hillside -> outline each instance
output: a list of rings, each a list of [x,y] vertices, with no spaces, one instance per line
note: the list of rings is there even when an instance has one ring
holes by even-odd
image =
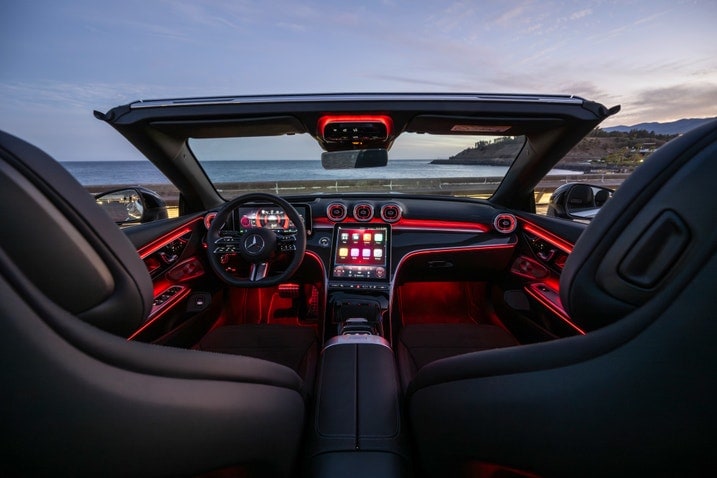
[[[591,170],[603,168],[611,169],[635,166],[641,162],[647,156],[671,139],[677,135],[668,135],[656,134],[642,130],[632,130],[628,132],[607,132],[597,129],[582,140],[558,163],[558,167],[563,166],[575,170],[575,166],[582,165],[581,169],[587,169]]]
[[[588,171],[607,170],[619,171],[630,170],[642,161],[649,154],[677,135],[656,134],[645,130],[632,130],[628,132],[608,131],[597,128],[581,141],[558,163],[557,168]],[[433,160],[433,164],[473,164],[506,166],[510,164],[522,146],[522,138],[514,138],[499,138],[493,141],[483,141],[476,143],[475,147],[464,150],[446,160]]]
[[[630,126],[621,125],[602,129],[607,132],[628,132],[632,130],[643,130],[660,134],[682,134],[709,121],[716,119],[716,118],[697,118],[681,119],[676,121],[664,123],[652,122],[642,123]]]

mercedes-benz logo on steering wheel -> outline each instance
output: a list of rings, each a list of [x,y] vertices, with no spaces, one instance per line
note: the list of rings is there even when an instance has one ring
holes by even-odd
[[[244,240],[244,247],[247,253],[253,255],[257,255],[261,254],[265,246],[265,242],[261,235],[257,234],[249,234]]]

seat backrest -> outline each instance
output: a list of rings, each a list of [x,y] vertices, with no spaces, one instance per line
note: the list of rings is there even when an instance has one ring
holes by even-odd
[[[3,441],[0,451],[0,476],[165,476],[188,475],[234,466],[249,476],[290,476],[294,468],[303,427],[305,407],[301,379],[287,367],[255,359],[129,342],[122,338],[144,321],[152,303],[152,282],[133,246],[80,185],[60,165],[38,149],[10,135],[0,132],[0,203],[3,211],[0,238],[0,378],[3,384],[0,401]]]
[[[717,120],[676,139],[656,152],[626,180],[581,236],[566,264],[560,282],[562,302],[576,323],[591,332],[583,336],[506,349],[477,353],[436,361],[420,370],[408,388],[408,409],[423,475],[463,473],[478,463],[500,464],[546,476],[703,476],[712,472],[717,463],[712,447],[717,418],[717,360],[715,306],[717,283],[717,199],[713,194],[717,171]]]

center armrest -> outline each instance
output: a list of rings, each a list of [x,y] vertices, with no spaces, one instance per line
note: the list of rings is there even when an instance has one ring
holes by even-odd
[[[336,337],[329,341],[322,352],[318,381],[314,414],[313,455],[329,452],[383,451],[407,456],[401,425],[400,390],[394,354],[387,341],[381,337],[368,335],[347,335]]]

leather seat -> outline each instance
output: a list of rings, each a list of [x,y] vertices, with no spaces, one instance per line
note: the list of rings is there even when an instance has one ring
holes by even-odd
[[[304,383],[294,371],[282,365],[249,357],[186,350],[125,341],[125,337],[142,323],[152,306],[152,284],[146,269],[132,245],[86,191],[57,163],[37,148],[0,131],[0,203],[4,205],[0,237],[0,380],[3,384],[0,407],[4,438],[0,474],[12,476],[189,476],[228,468],[243,476],[293,476],[305,419]]]
[[[713,121],[663,146],[628,178],[582,234],[566,263],[560,281],[561,301],[574,322],[589,332],[584,336],[452,357],[430,363],[419,370],[407,389],[407,412],[415,441],[418,476],[467,476],[497,465],[542,476],[709,476],[717,466],[717,456],[713,453],[714,431],[717,426],[717,345],[717,325],[714,294],[717,289],[717,200],[713,194],[717,172],[717,121]]]
[[[432,362],[445,358],[468,353],[491,349],[518,345],[517,340],[509,333],[503,329],[494,325],[470,323],[458,324],[415,324],[406,326],[400,330],[397,348],[397,356],[401,380],[405,388],[420,369]]]
[[[318,358],[318,343],[313,328],[299,326],[275,324],[243,324],[239,325],[229,325],[216,328],[203,337],[196,348],[200,350],[229,354],[241,355],[258,358],[281,364],[294,370],[304,380],[304,388],[308,393],[312,390]]]

